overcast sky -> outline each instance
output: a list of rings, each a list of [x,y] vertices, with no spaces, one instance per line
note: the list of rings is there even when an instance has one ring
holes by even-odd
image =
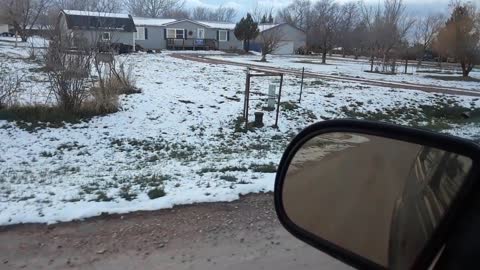
[[[239,16],[243,16],[247,12],[253,9],[257,5],[261,8],[266,8],[268,9],[273,8],[277,10],[288,5],[293,0],[186,0],[187,6],[190,7],[201,6],[214,8],[223,5],[223,6],[236,8],[239,12]],[[427,14],[431,12],[444,12],[447,10],[450,0],[404,0],[404,1],[408,8],[409,12],[416,14]],[[375,4],[383,2],[383,0],[363,0],[367,3]],[[351,2],[347,0],[337,0],[338,3]],[[476,1],[480,1],[480,0],[473,0]]]

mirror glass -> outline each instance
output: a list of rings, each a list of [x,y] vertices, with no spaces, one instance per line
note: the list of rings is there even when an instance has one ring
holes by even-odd
[[[375,136],[352,133],[330,133],[320,135],[309,140],[301,147],[292,160],[285,178],[282,192],[284,209],[291,221],[301,228],[329,242],[385,267],[392,269],[408,269],[420,253],[451,204],[452,200],[458,192],[472,166],[471,158],[429,147]]]

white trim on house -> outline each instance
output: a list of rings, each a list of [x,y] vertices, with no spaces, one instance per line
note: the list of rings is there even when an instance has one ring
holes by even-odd
[[[179,20],[168,23],[165,23],[164,26],[167,26],[183,22],[189,22],[206,28],[210,28],[209,26],[204,24],[197,21],[189,20],[190,19],[185,19],[183,20]]]
[[[111,33],[109,32],[103,32],[101,36],[102,40],[105,41],[110,41],[111,39]],[[108,38],[105,36],[108,35]]]
[[[168,35],[166,35],[168,39],[185,39],[186,33],[185,34],[185,29],[171,28],[166,28],[167,34]],[[172,33],[174,30],[174,34]],[[181,37],[178,36],[182,35],[181,36]]]
[[[228,30],[218,30],[218,40],[221,42],[227,42],[228,40]],[[222,38],[222,33],[224,36],[224,38]]]
[[[140,41],[146,40],[146,28],[144,27],[138,27],[137,25],[137,31],[135,35],[135,40],[142,40]]]
[[[198,28],[197,31],[197,38],[200,39],[205,39],[205,28]]]

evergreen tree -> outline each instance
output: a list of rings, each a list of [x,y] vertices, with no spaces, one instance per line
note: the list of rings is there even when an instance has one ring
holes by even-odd
[[[267,23],[267,16],[264,14],[262,18],[260,23],[264,24]]]
[[[268,23],[274,23],[274,19],[272,15],[272,13],[269,14]]]
[[[258,23],[253,20],[252,16],[248,13],[246,17],[241,19],[240,22],[237,23],[235,28],[234,33],[237,39],[240,40],[244,41],[244,48],[247,53],[250,49],[250,41],[255,39],[258,35],[259,34]]]

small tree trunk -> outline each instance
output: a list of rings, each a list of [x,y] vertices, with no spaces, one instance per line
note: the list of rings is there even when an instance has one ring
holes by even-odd
[[[370,71],[373,72],[374,62],[374,58],[373,49],[372,52],[370,60],[371,66],[371,67]]]
[[[260,61],[262,62],[266,62],[267,61],[266,58],[266,54],[262,54],[262,57]]]
[[[324,48],[322,54],[322,64],[326,64],[327,51],[326,48]]]
[[[408,70],[408,56],[405,61],[405,74],[407,74]]]
[[[342,58],[345,58],[346,57],[346,53],[345,48],[342,48]]]

